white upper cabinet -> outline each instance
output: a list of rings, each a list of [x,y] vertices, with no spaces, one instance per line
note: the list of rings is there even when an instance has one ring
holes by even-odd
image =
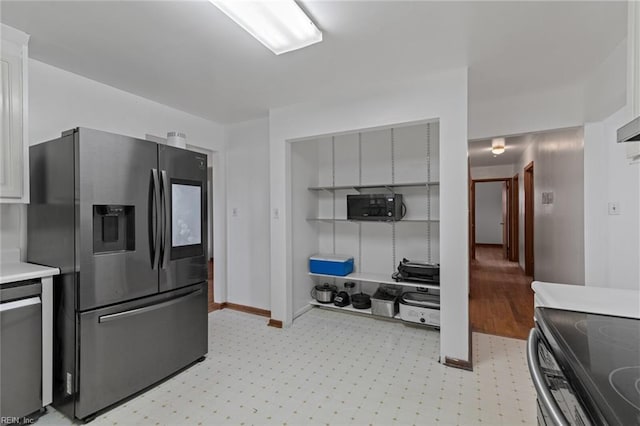
[[[1,47],[0,52],[0,132],[1,136],[0,145],[0,203],[29,203],[28,124],[28,98],[27,85],[28,43],[29,35],[13,28],[2,24],[0,30]]]

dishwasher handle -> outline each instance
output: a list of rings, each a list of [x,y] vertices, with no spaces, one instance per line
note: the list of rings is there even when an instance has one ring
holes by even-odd
[[[540,332],[534,327],[530,332],[527,341],[527,360],[528,366],[532,379],[535,388],[540,402],[548,412],[555,426],[570,426],[569,423],[558,405],[544,379],[544,374],[539,363],[538,348],[541,342]]]
[[[7,302],[0,303],[0,312],[5,312],[16,309],[22,308],[33,305],[42,303],[40,297],[32,297],[30,298],[24,299]]]

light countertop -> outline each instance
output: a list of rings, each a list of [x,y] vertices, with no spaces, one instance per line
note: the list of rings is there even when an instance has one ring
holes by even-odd
[[[15,250],[3,250],[1,254],[0,271],[0,284],[2,284],[19,281],[49,277],[60,274],[59,269],[19,261],[19,250]]]
[[[535,293],[535,305],[539,306],[576,311],[618,316],[640,319],[640,291],[602,287],[571,285],[534,281],[531,286]]]
[[[23,262],[11,262],[9,263],[4,263],[0,264],[0,284],[47,277],[57,275],[59,274],[59,269]]]

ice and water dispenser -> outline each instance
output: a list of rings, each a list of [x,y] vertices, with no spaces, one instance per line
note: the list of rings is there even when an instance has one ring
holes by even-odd
[[[93,248],[94,254],[124,251],[131,251],[135,250],[135,207],[126,205],[93,205]]]

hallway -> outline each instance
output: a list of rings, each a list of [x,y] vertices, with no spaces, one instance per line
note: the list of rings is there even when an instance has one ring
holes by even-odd
[[[532,279],[524,274],[517,263],[508,261],[503,258],[501,247],[476,246],[476,260],[471,260],[470,295],[469,301],[471,325],[473,331],[507,337],[525,339],[533,325],[533,292],[530,286]]]

